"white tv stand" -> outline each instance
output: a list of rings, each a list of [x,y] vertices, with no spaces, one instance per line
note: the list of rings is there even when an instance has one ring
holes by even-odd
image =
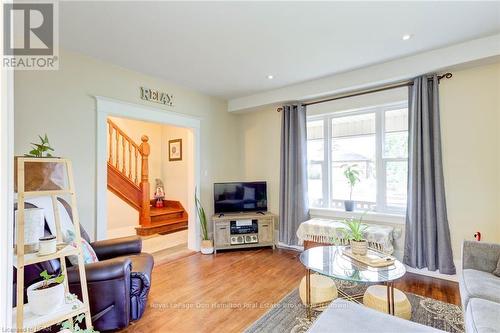
[[[274,237],[274,227],[275,215],[268,212],[254,212],[250,213],[237,213],[215,214],[212,217],[214,236],[214,249],[216,253],[217,250],[251,248],[258,247],[269,247],[275,248]],[[258,231],[257,234],[238,234],[241,236],[250,235],[257,236],[257,243],[231,244],[231,236],[239,236],[237,235],[231,235],[230,225],[231,221],[235,221],[238,220],[257,220]]]

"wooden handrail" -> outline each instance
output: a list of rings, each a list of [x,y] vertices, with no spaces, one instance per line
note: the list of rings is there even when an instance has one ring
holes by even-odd
[[[150,193],[149,174],[148,159],[150,152],[150,146],[148,142],[149,138],[145,134],[141,138],[142,144],[136,143],[120,128],[113,121],[107,118],[109,137],[109,142],[108,163],[121,173],[121,174],[139,187],[141,191],[141,198],[140,222],[141,226],[150,225]],[[138,155],[141,157],[140,170],[140,179],[138,176],[139,172]],[[122,155],[120,160],[120,149]],[[126,155],[128,152],[128,159]]]
[[[124,137],[126,141],[128,141],[132,146],[137,148],[138,149],[139,149],[139,145],[135,143],[135,141],[129,137],[126,133],[115,124],[112,120],[108,118],[107,121],[110,126],[114,128],[113,129],[120,134],[120,136]]]

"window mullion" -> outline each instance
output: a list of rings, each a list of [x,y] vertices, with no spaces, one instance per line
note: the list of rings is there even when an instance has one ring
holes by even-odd
[[[386,171],[384,165],[383,157],[384,133],[384,120],[385,116],[384,109],[379,108],[376,112],[376,182],[377,186],[376,201],[376,211],[384,211],[386,207]]]
[[[329,208],[331,207],[331,195],[332,191],[331,180],[331,146],[331,122],[332,122],[330,117],[325,117],[324,122],[324,156],[325,163],[324,164],[324,170],[323,170],[325,177],[323,177],[323,195],[325,199],[324,207]]]

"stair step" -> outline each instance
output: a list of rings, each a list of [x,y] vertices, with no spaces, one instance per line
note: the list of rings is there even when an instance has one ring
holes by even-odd
[[[182,230],[186,230],[188,227],[188,219],[175,219],[177,220],[172,220],[152,222],[151,226],[144,226],[136,227],[136,231],[137,235],[142,236],[146,236],[159,233],[165,234]]]
[[[152,217],[164,215],[175,214],[181,214],[185,211],[183,209],[163,208],[150,207],[150,216]]]
[[[179,218],[175,219],[169,219],[153,221],[151,222],[151,226],[168,225],[182,223],[187,223],[188,219],[186,218]]]

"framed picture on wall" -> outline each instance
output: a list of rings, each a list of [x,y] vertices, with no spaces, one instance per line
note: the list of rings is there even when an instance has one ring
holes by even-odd
[[[172,140],[169,140],[169,161],[181,161],[182,159],[182,139],[176,139]]]

